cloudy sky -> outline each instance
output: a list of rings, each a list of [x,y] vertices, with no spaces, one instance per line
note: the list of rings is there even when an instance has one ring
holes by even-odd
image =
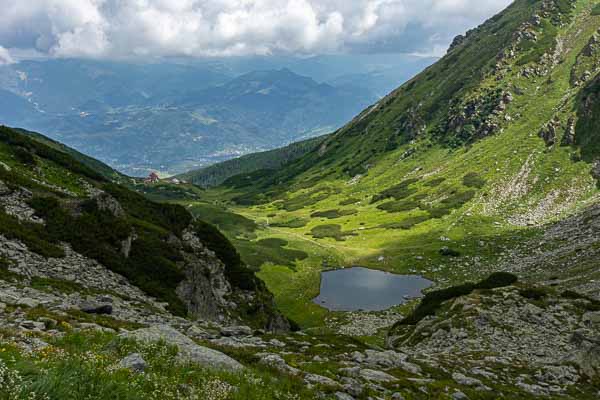
[[[210,56],[289,54],[316,54],[342,52],[402,52],[426,54],[442,54],[453,36],[477,25],[509,4],[512,0],[0,0],[2,19],[0,26],[0,64],[9,63],[25,54],[36,54],[49,57],[128,58],[175,56],[205,57]]]

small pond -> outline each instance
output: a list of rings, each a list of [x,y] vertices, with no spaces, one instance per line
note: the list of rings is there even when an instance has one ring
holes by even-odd
[[[313,301],[321,306],[333,311],[355,311],[359,310],[372,311],[381,311],[422,295],[421,291],[434,283],[418,275],[401,275],[360,267],[348,268],[324,272],[321,275],[321,283],[320,294]]]

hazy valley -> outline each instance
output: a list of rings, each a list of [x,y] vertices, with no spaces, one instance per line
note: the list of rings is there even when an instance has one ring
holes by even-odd
[[[55,60],[25,61],[14,65],[0,66],[0,89],[2,93],[0,116],[5,124],[47,133],[51,137],[101,160],[122,172],[143,177],[153,170],[174,174],[246,154],[282,146],[295,141],[331,132],[432,61],[432,58],[382,56],[378,64],[353,63],[351,69],[338,66],[353,59],[310,59],[303,61],[282,60],[245,63],[243,69],[231,62],[177,63],[136,64],[79,60]],[[351,73],[362,74],[357,80]],[[309,78],[301,73],[311,74],[315,79]]]

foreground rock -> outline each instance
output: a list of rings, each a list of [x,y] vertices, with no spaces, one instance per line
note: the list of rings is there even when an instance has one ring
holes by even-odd
[[[571,343],[575,345],[577,349],[571,357],[571,361],[576,364],[585,375],[591,378],[600,377],[600,340],[587,337],[581,332],[575,332],[571,339]]]
[[[129,369],[135,372],[140,373],[144,372],[147,366],[147,364],[140,354],[136,353],[132,353],[127,356],[121,360],[119,364],[120,368]]]
[[[197,344],[191,339],[173,328],[165,325],[157,325],[147,328],[140,329],[135,331],[122,334],[121,337],[132,339],[142,342],[148,343],[164,341],[167,345],[176,346],[179,351],[178,357],[184,362],[195,363],[208,368],[235,371],[240,371],[244,369],[244,366],[232,358],[218,351],[201,346]]]
[[[596,322],[596,313],[589,310],[597,308],[598,303],[571,293],[565,293],[546,287],[512,286],[493,290],[479,291],[444,302],[435,315],[426,317],[414,325],[401,325],[394,328],[387,339],[389,345],[415,358],[426,360],[431,367],[451,370],[453,380],[459,385],[480,390],[489,390],[492,385],[511,385],[536,396],[548,396],[567,393],[578,385],[597,379],[600,369],[600,331]],[[356,359],[372,364],[387,365],[396,365],[407,370],[403,357],[378,354],[356,355]]]

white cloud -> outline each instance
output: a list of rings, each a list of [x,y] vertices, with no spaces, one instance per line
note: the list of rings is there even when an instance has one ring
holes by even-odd
[[[0,65],[4,65],[11,64],[15,62],[8,50],[1,46],[0,47]]]
[[[173,56],[177,55],[210,56],[285,53],[316,53],[382,47],[411,51],[428,52],[437,47],[446,45],[450,37],[480,22],[505,6],[512,0],[30,0],[24,1],[0,0],[3,22],[0,26],[0,45],[11,48],[32,49],[57,57],[96,57]]]

